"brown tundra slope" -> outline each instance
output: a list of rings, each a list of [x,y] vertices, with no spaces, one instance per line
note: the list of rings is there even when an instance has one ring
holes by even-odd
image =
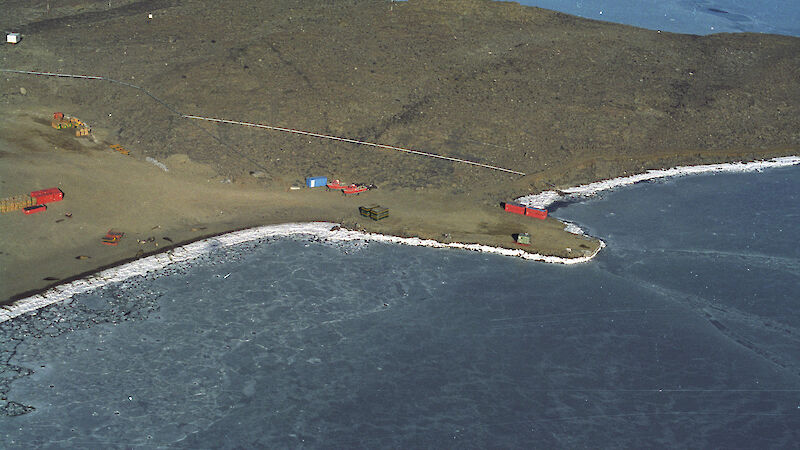
[[[2,26],[24,32],[24,45],[2,47],[2,68],[102,75],[142,86],[183,113],[242,120],[320,132],[411,148],[512,168],[529,174],[522,179],[414,156],[279,133],[183,120],[137,90],[102,82],[46,79],[9,75],[2,82],[3,104],[58,104],[96,126],[111,129],[117,141],[156,158],[180,151],[235,178],[256,169],[268,172],[270,181],[322,172],[400,187],[450,187],[461,191],[476,183],[494,199],[498,189],[521,194],[546,187],[542,182],[573,183],[669,164],[791,153],[800,141],[800,38],[755,34],[679,35],[593,21],[515,4],[483,1],[340,2],[183,0],[123,2],[89,1],[59,2],[59,9],[45,10],[45,2],[12,1]],[[21,85],[29,95],[19,96]]]

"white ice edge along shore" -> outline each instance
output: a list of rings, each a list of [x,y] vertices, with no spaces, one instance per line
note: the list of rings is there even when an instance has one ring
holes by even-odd
[[[363,240],[442,248],[456,248],[517,257],[550,263],[575,264],[589,261],[605,246],[603,242],[593,254],[577,258],[563,258],[530,253],[517,249],[507,249],[474,244],[448,243],[416,238],[405,238],[343,229],[331,230],[336,224],[327,222],[315,222],[265,226],[230,233],[199,241],[100,272],[94,275],[52,288],[42,293],[16,301],[11,305],[0,308],[0,323],[51,304],[68,299],[77,294],[91,291],[110,283],[123,281],[131,277],[155,271],[177,262],[194,259],[213,250],[263,238],[299,235],[314,235],[333,241],[346,241]],[[549,191],[519,198],[518,202],[537,208],[545,208],[557,200],[591,196],[599,192],[654,179],[715,172],[743,172],[758,171],[769,168],[784,167],[800,164],[800,156],[787,156],[762,161],[686,166],[679,166],[671,169],[651,170],[641,174],[611,179],[564,189],[559,192]],[[581,233],[576,226],[571,232]]]
[[[338,224],[327,222],[314,222],[310,223],[291,223],[258,227],[229,233],[198,241],[105,270],[85,278],[51,288],[41,293],[16,301],[12,304],[0,307],[0,323],[51,304],[67,300],[77,294],[89,292],[111,283],[120,282],[135,276],[142,275],[162,269],[174,263],[195,259],[212,251],[255,240],[267,238],[286,237],[296,235],[310,235],[336,242],[357,241],[371,241],[440,248],[456,248],[515,257],[551,263],[573,264],[586,262],[593,258],[605,244],[601,242],[600,247],[592,254],[576,258],[566,258],[530,253],[520,249],[506,249],[477,244],[443,243],[433,240],[414,238],[408,238],[355,231],[337,227]]]
[[[520,197],[516,201],[527,206],[544,209],[557,201],[592,196],[599,192],[654,179],[717,172],[747,172],[758,171],[769,168],[785,167],[800,164],[800,156],[788,156],[775,158],[768,160],[688,166],[678,166],[670,169],[652,170],[640,174],[616,178],[568,188],[558,191],[551,190],[532,195]]]

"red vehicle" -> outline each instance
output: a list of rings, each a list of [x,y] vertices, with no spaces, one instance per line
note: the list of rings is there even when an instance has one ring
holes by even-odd
[[[104,245],[117,246],[118,242],[121,240],[125,233],[116,231],[112,229],[107,232],[107,233],[101,240]]]

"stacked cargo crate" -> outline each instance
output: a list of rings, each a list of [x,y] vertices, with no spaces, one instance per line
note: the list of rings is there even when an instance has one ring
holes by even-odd
[[[5,213],[17,210],[36,205],[36,199],[28,195],[16,195],[14,196],[5,198],[0,201],[0,212]]]
[[[53,118],[51,122],[51,126],[56,129],[75,128],[75,133],[76,137],[87,136],[89,135],[91,131],[88,125],[77,118],[68,116],[60,112],[53,113]]]
[[[375,221],[385,219],[383,218],[388,218],[389,214],[389,209],[384,207],[376,207],[378,208],[373,208],[370,212],[370,218]]]
[[[389,209],[376,204],[372,205],[359,207],[359,211],[362,216],[371,218],[371,219],[376,221],[384,219],[389,216]]]
[[[366,217],[370,217],[371,211],[375,208],[379,208],[379,205],[375,204],[367,206],[360,206],[359,209],[360,215]]]
[[[50,188],[44,190],[34,191],[27,195],[17,195],[0,200],[0,212],[4,213],[22,209],[25,214],[30,214],[46,210],[45,204],[62,200],[64,193],[58,188]]]

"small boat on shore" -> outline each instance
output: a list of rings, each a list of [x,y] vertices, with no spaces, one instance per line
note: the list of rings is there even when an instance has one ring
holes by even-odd
[[[341,184],[340,180],[335,180],[331,182],[326,184],[326,189],[329,190],[341,190],[346,188],[350,186],[351,185]]]
[[[343,195],[356,194],[367,191],[369,188],[364,185],[360,185],[352,184],[342,189],[342,191]]]

